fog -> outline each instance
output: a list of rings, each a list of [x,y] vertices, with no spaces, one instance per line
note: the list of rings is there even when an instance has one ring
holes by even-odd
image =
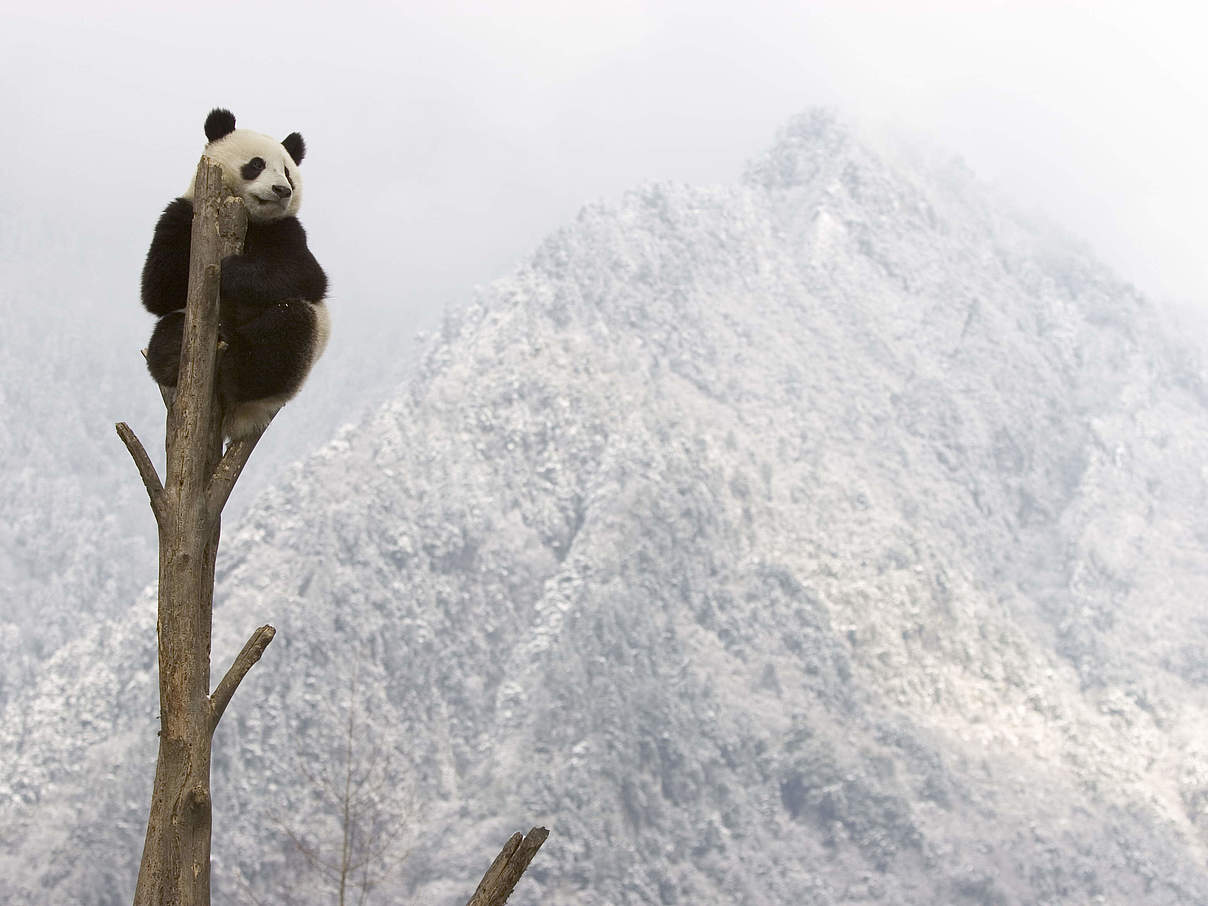
[[[1197,45],[1205,24],[1174,3],[952,3],[836,2],[740,4],[601,2],[279,4],[4,4],[0,43],[4,141],[0,211],[46,211],[49,228],[75,234],[96,259],[92,288],[137,311],[135,280],[159,208],[184,187],[203,144],[202,121],[211,106],[229,106],[243,126],[279,135],[299,130],[307,139],[305,223],[331,278],[339,336],[386,330],[400,340],[509,267],[588,200],[610,198],[643,181],[730,182],[786,118],[812,104],[834,105],[850,116],[900,125],[965,159],[978,174],[1086,239],[1120,272],[1152,294],[1197,307],[1208,294],[1199,240],[1208,230],[1208,189],[1198,151],[1204,144],[1208,67]]]
[[[513,267],[584,206],[650,182],[733,184],[789,118],[816,104],[909,133],[1090,244],[1110,266],[1208,335],[1208,189],[1200,161],[1208,94],[1202,19],[1169,2],[663,2],[160,3],[0,3],[0,416],[0,764],[0,901],[37,902],[5,890],[101,892],[132,884],[155,721],[151,597],[157,564],[155,520],[112,423],[125,419],[162,462],[163,405],[138,353],[153,324],[138,302],[139,273],[156,218],[194,173],[210,108],[227,106],[246,129],[306,136],[302,222],[329,278],[333,339],[304,391],[275,419],[225,510],[213,652],[217,666],[262,619],[282,629],[219,759],[225,831],[215,835],[219,884],[244,871],[266,891],[289,874],[281,832],[326,820],[296,768],[327,756],[326,731],[348,725],[359,679],[384,748],[440,797],[416,802],[414,879],[441,885],[507,836],[498,821],[559,819],[541,877],[612,902],[817,902],[864,899],[1039,902],[1068,890],[1149,902],[1205,902],[1205,628],[1208,434],[1200,360],[1157,361],[1167,350],[1131,293],[1073,251],[1048,260],[983,223],[980,191],[950,201],[950,233],[837,196],[833,222],[866,226],[878,245],[831,243],[826,219],[795,218],[803,193],[660,190],[582,219],[525,278],[483,295],[506,316],[469,323],[443,350],[453,362],[362,429],[324,446],[337,428],[392,392],[420,347],[411,338]],[[833,154],[820,129],[805,161]],[[849,161],[818,169],[830,186]]]

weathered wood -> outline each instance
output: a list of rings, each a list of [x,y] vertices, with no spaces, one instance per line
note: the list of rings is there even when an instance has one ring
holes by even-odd
[[[212,601],[215,563],[219,539],[221,505],[211,505],[218,496],[224,503],[238,471],[219,493],[210,486],[222,455],[222,414],[216,388],[219,313],[218,296],[221,259],[241,250],[247,222],[243,204],[223,187],[221,167],[203,157],[195,183],[188,297],[178,383],[167,409],[167,476],[158,494],[160,564],[158,617],[160,704],[160,742],[146,837],[134,901],[136,906],[209,906],[211,824],[210,765],[212,731],[240,680],[272,639],[271,626],[260,629],[221,685],[218,713],[209,694]],[[155,505],[156,491],[136,453],[142,446],[124,436]]]
[[[148,494],[151,507],[158,525],[163,522],[164,514],[163,487],[155,468],[140,440],[125,422],[116,424],[116,431],[129,452],[138,470]]]
[[[258,628],[252,635],[210,697],[211,715],[210,725],[211,733],[217,726],[230,700],[243,678],[259,659],[275,635],[276,629],[270,625],[265,625]]]
[[[507,842],[485,874],[474,894],[467,902],[467,906],[502,906],[510,896],[519,880],[537,852],[548,836],[549,830],[543,827],[532,827],[526,836],[516,832]]]
[[[208,486],[206,503],[207,511],[212,519],[217,519],[225,505],[245,465],[263,433],[234,440],[228,446],[213,474]]]

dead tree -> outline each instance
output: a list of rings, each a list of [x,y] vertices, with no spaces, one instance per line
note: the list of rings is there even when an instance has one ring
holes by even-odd
[[[215,380],[218,362],[218,296],[221,259],[241,250],[247,223],[245,207],[224,188],[220,166],[203,156],[196,176],[185,330],[176,392],[164,396],[168,402],[166,480],[162,484],[140,440],[124,422],[116,426],[143,480],[159,530],[158,642],[160,701],[159,749],[145,843],[134,900],[135,906],[209,906],[211,817],[210,770],[212,735],[237,686],[274,637],[275,629],[265,625],[256,630],[211,695],[209,688],[214,570],[220,532],[220,514],[259,437],[233,442],[222,452],[222,413]]]
[[[219,358],[219,292],[221,259],[241,251],[248,218],[242,201],[228,194],[219,165],[203,156],[196,175],[185,325],[177,388],[163,394],[168,407],[166,434],[166,480],[162,483],[141,441],[125,423],[115,425],[142,478],[159,531],[158,615],[157,619],[160,701],[159,747],[146,835],[134,900],[135,906],[209,906],[212,811],[210,773],[212,736],[238,685],[276,635],[273,626],[261,626],[252,635],[212,694],[209,689],[213,592],[221,513],[260,436],[233,441],[222,450],[222,409],[215,382]],[[468,906],[502,906],[547,834],[544,828],[533,828],[526,837],[515,833],[484,877]]]

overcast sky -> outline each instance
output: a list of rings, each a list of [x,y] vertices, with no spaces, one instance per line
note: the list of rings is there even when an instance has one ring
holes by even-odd
[[[899,123],[962,156],[977,173],[1086,238],[1122,274],[1150,293],[1208,309],[1208,279],[1202,249],[1208,230],[1208,188],[1203,151],[1208,109],[1205,21],[1188,3],[1050,2],[633,2],[361,3],[244,3],[42,2],[0,0],[0,101],[7,140],[0,144],[0,211],[44,205],[113,265],[100,271],[98,292],[125,294],[136,309],[137,272],[158,210],[185,186],[203,145],[202,122],[212,105],[232,108],[241,125],[281,136],[298,129],[307,138],[306,200],[301,214],[319,258],[332,272],[337,317],[425,326],[439,309],[507,269],[586,201],[615,196],[642,181],[732,182],[787,118],[812,104],[830,104],[855,117]]]

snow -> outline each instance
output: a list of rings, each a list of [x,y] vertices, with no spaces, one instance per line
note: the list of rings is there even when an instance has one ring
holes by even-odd
[[[372,731],[416,801],[383,897],[438,905],[462,902],[510,832],[547,822],[553,832],[515,897],[522,903],[925,903],[1208,902],[1207,623],[1200,605],[1208,589],[1208,397],[1200,355],[1163,333],[1158,312],[1078,245],[993,199],[962,166],[868,143],[831,114],[809,113],[787,124],[778,142],[732,186],[643,185],[612,205],[591,204],[434,336],[416,377],[374,415],[284,474],[228,532],[220,558],[213,656],[224,665],[254,626],[271,621],[280,633],[224,717],[214,756],[216,900],[239,900],[238,876],[260,896],[305,903],[330,899],[282,834],[279,818],[323,828],[325,807],[296,766],[327,761],[338,746],[354,669]],[[154,741],[153,624],[146,596],[130,612],[93,625],[39,664],[28,691],[9,700],[0,732],[0,832],[0,900],[102,904],[130,899]],[[75,863],[108,870],[102,885]]]

